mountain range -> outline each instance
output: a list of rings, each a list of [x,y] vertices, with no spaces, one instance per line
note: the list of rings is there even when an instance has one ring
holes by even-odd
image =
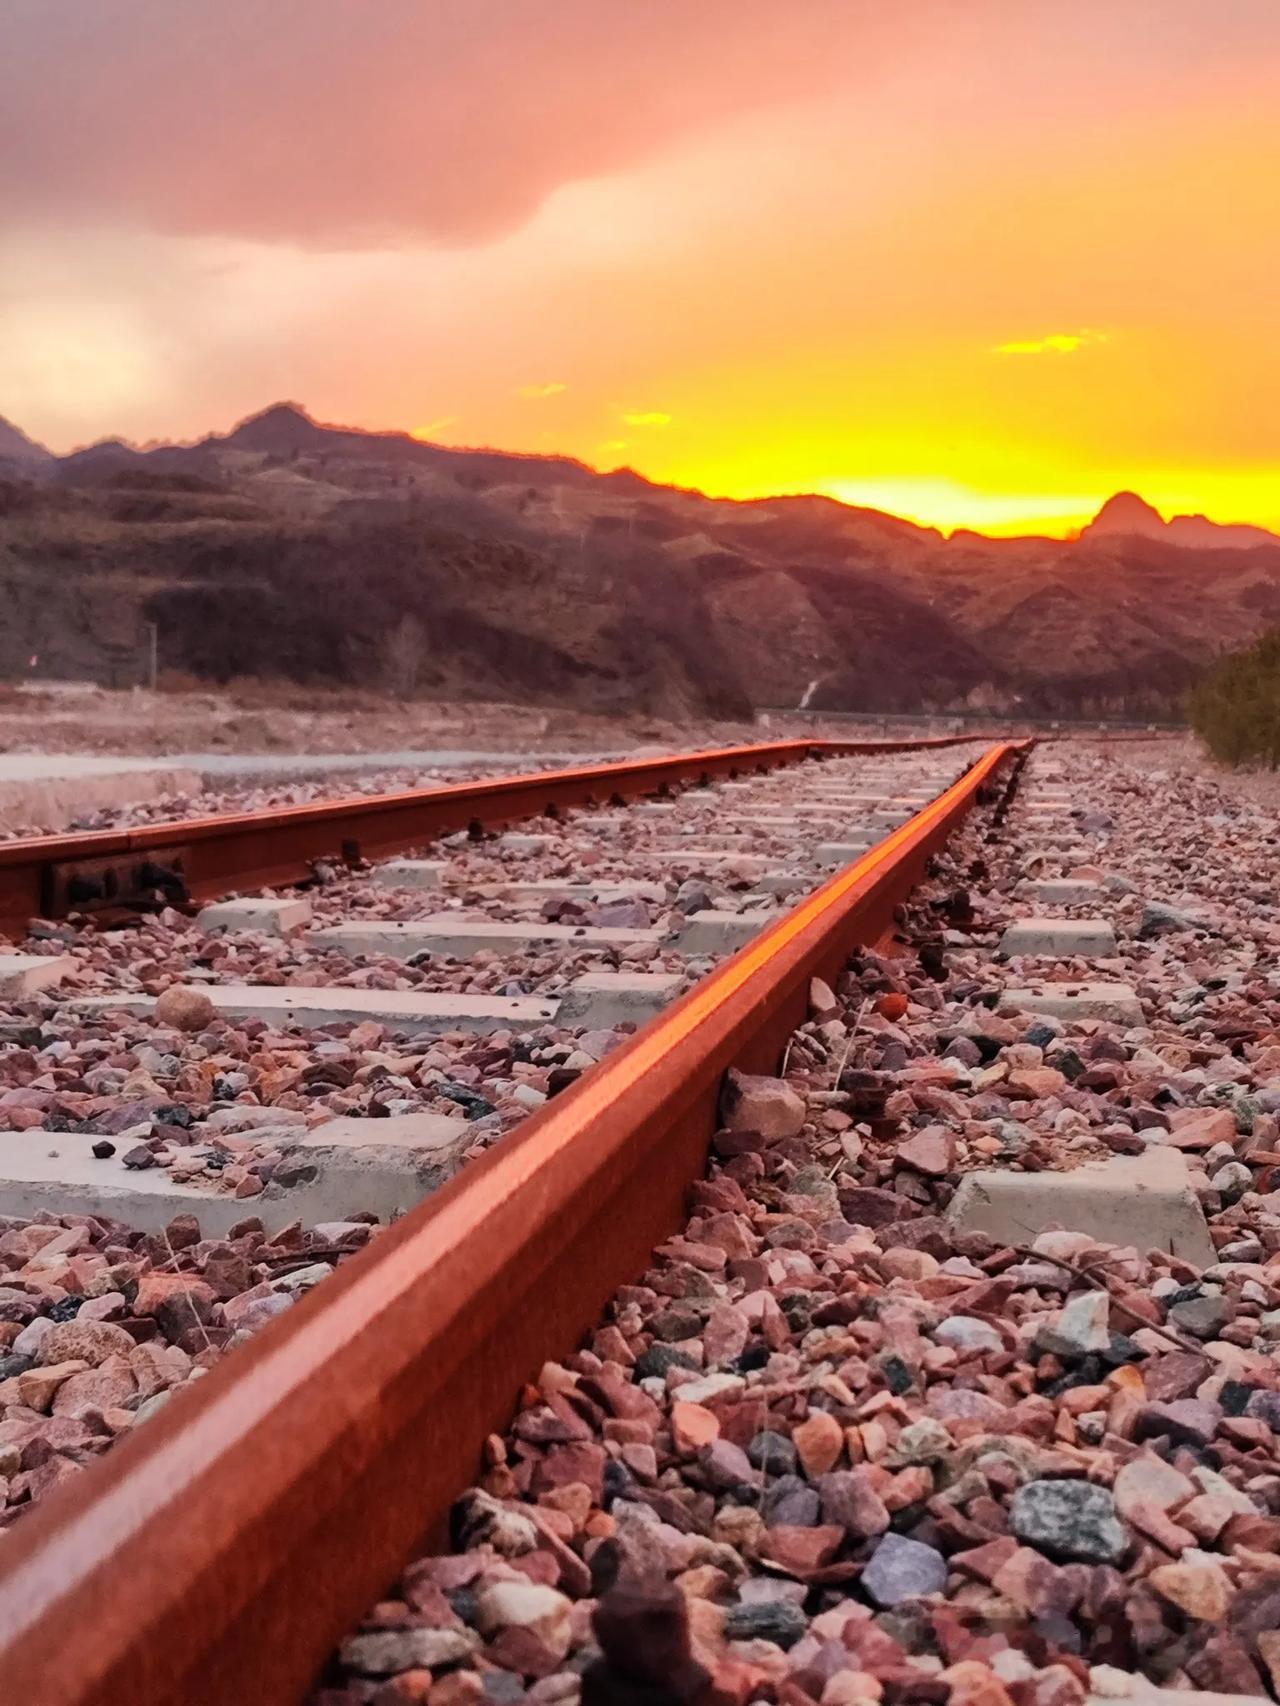
[[[156,623],[166,667],[199,680],[259,675],[313,683],[382,683],[402,692],[692,714],[737,714],[760,707],[872,710],[984,708],[1047,715],[1170,714],[1213,652],[1280,618],[1280,535],[1184,515],[1167,521],[1133,492],[1112,497],[1076,540],[952,534],[819,496],[733,501],[655,484],[628,470],[603,475],[570,458],[433,446],[408,435],[326,426],[287,402],[192,444],[137,447],[113,440],[57,457],[0,419],[0,582],[9,618],[0,630],[0,677],[22,675],[35,655],[42,674],[128,677],[143,659],[145,624]]]

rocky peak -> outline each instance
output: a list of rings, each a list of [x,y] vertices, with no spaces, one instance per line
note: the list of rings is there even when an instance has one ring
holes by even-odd
[[[222,441],[226,446],[278,455],[314,448],[331,436],[331,430],[316,423],[301,405],[293,402],[281,402],[241,421]]]
[[[32,466],[41,465],[53,461],[52,453],[4,418],[0,416],[0,460]]]
[[[1142,535],[1161,538],[1166,532],[1166,523],[1155,508],[1134,492],[1125,491],[1113,495],[1105,502],[1092,522],[1083,529],[1082,537],[1094,535],[1123,536]]]
[[[1280,543],[1278,536],[1260,527],[1238,524],[1217,523],[1202,515],[1175,515],[1165,522],[1157,510],[1136,493],[1125,491],[1114,495],[1106,501],[1094,519],[1081,532],[1081,540],[1110,540],[1138,536],[1184,547],[1214,550],[1269,546]]]

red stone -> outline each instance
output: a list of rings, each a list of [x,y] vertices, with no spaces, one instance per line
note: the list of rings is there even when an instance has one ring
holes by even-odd
[[[1142,1367],[1142,1377],[1148,1399],[1154,1402],[1165,1402],[1190,1397],[1210,1374],[1213,1365],[1204,1357],[1192,1352],[1173,1352],[1145,1362]]]
[[[1011,1537],[1003,1537],[994,1541],[953,1554],[950,1560],[950,1564],[981,1580],[992,1582],[997,1573],[1020,1549],[1018,1542]]]
[[[942,1675],[941,1679],[949,1685],[949,1706],[1014,1706],[1009,1692],[990,1669],[984,1664],[971,1660],[965,1660],[951,1666]]]
[[[133,1307],[136,1314],[142,1316],[157,1316],[165,1304],[176,1299],[180,1303],[190,1301],[199,1314],[201,1302],[207,1305],[213,1305],[217,1300],[213,1287],[196,1275],[147,1273],[140,1278]]]
[[[834,1559],[845,1537],[844,1529],[834,1525],[822,1525],[814,1527],[799,1527],[783,1525],[769,1530],[761,1545],[761,1553],[787,1572],[801,1579]]]
[[[1235,1115],[1228,1109],[1185,1108],[1171,1110],[1168,1116],[1171,1129],[1164,1140],[1181,1150],[1206,1150],[1221,1142],[1234,1145],[1236,1134]]]
[[[603,1475],[606,1457],[603,1447],[597,1444],[576,1442],[552,1447],[546,1452],[537,1467],[536,1478],[538,1489],[542,1491],[581,1482],[590,1488],[595,1503],[600,1503],[603,1496]]]
[[[1066,1571],[1056,1566],[1033,1549],[1019,1546],[991,1578],[993,1588],[1032,1616],[1070,1612],[1078,1597],[1076,1586]]]
[[[792,1440],[806,1475],[813,1479],[832,1470],[842,1454],[844,1442],[843,1428],[828,1411],[817,1410],[792,1430]]]
[[[895,1158],[898,1162],[928,1177],[943,1177],[953,1169],[955,1164],[956,1143],[953,1134],[943,1126],[931,1126],[915,1134],[897,1147]]]
[[[734,1660],[721,1660],[714,1671],[710,1685],[700,1699],[699,1706],[746,1706],[754,1699],[762,1696],[763,1691],[771,1682],[769,1673],[757,1666]]]
[[[708,1445],[720,1435],[720,1423],[712,1412],[701,1405],[677,1401],[672,1404],[671,1424],[672,1438],[677,1451],[683,1455],[693,1455],[704,1446]]]
[[[1064,1664],[1054,1664],[1038,1670],[1032,1678],[1014,1685],[1011,1691],[1017,1706],[1083,1706],[1089,1692],[1079,1678]]]

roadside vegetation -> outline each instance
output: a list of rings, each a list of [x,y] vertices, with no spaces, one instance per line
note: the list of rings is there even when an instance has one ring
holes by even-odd
[[[1200,681],[1190,697],[1191,724],[1214,758],[1229,765],[1262,764],[1274,769],[1280,766],[1280,625],[1267,630],[1249,646],[1223,655]]]

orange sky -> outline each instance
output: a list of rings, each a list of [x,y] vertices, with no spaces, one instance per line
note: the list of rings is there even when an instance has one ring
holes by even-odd
[[[733,496],[814,489],[949,528],[1067,531],[1125,486],[1161,507],[1280,527],[1280,12],[1274,0],[923,0],[657,0],[601,8],[596,0],[296,0],[176,8],[166,0],[11,0],[0,86],[0,412],[60,450],[102,435],[192,437],[287,396],[329,421],[410,428],[446,443],[556,451]]]

